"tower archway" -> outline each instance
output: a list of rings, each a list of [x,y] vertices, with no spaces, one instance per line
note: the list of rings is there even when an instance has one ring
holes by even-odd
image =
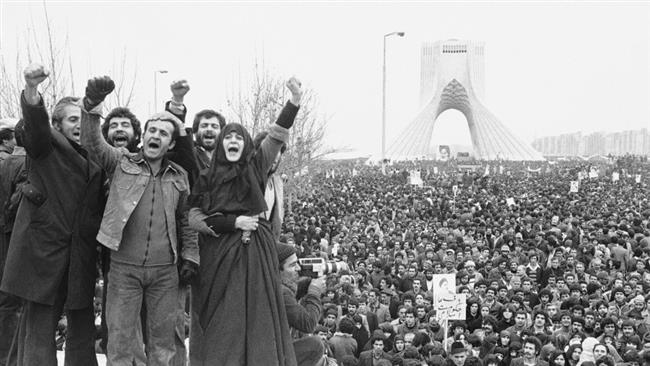
[[[432,133],[436,122],[441,113],[449,109],[456,109],[465,115],[470,132],[474,154],[477,158],[489,160],[497,159],[516,160],[544,160],[542,155],[507,129],[480,101],[483,94],[483,63],[484,47],[482,43],[451,40],[432,44],[425,44],[422,51],[421,90],[421,100],[426,102],[420,113],[395,140],[388,150],[387,157],[393,159],[408,159],[426,157],[432,157],[434,153],[431,148]]]

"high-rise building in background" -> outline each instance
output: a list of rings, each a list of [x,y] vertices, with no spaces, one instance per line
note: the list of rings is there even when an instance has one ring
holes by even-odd
[[[434,156],[436,150],[431,146],[432,136],[436,120],[441,113],[448,109],[455,109],[464,114],[469,128],[475,157],[481,159],[534,160],[543,160],[543,156],[530,145],[517,137],[502,124],[482,103],[485,93],[484,70],[484,44],[481,42],[452,40],[423,44],[421,54],[421,89],[420,93],[421,111],[392,144],[388,150],[387,157],[393,159],[410,159]]]
[[[647,128],[646,129],[630,130],[619,132],[608,133],[598,132],[588,134],[584,134],[580,132],[553,136],[542,137],[534,140],[532,144],[534,148],[541,152],[545,156],[549,157],[560,156],[582,156],[605,155],[623,155],[627,154],[640,155],[650,155],[650,132]]]

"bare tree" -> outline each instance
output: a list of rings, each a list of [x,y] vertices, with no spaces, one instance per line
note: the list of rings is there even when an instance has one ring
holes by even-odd
[[[324,140],[327,117],[318,112],[318,104],[317,95],[311,88],[305,88],[299,112],[293,125],[286,151],[284,155],[280,173],[286,175],[285,196],[290,207],[295,196],[300,194],[310,176],[309,171],[316,161],[326,155],[336,151],[336,149],[324,147]],[[269,127],[276,119],[289,97],[289,93],[284,84],[285,80],[272,76],[265,67],[256,62],[254,68],[254,75],[249,85],[245,87],[240,86],[228,103],[233,120],[245,126],[253,136]]]
[[[114,92],[110,94],[109,98],[105,103],[107,108],[111,109],[115,107],[128,107],[134,102],[134,92],[137,79],[137,62],[134,62],[132,66],[132,71],[129,71],[129,63],[127,59],[127,50],[123,48],[119,61],[116,63],[114,59],[110,74],[116,85]]]
[[[20,114],[20,92],[24,83],[22,77],[22,73],[8,70],[7,67],[7,63],[4,56],[0,56],[0,117],[18,117]]]
[[[32,16],[30,18],[29,25],[25,30],[23,36],[17,37],[17,45],[24,45],[16,54],[15,62],[11,66],[4,55],[0,55],[0,117],[19,117],[20,111],[20,93],[24,86],[24,80],[22,74],[24,67],[33,62],[43,63],[50,70],[50,76],[43,85],[41,91],[46,108],[51,112],[57,101],[64,96],[76,95],[73,61],[70,42],[67,32],[62,36],[55,30],[57,29],[49,17],[46,5],[43,1],[43,11],[44,21],[38,23],[38,28]],[[129,106],[133,101],[137,73],[135,66],[132,74],[126,71],[128,65],[126,51],[124,49],[119,63],[114,63],[111,72],[116,82],[116,91],[107,102],[107,106]]]

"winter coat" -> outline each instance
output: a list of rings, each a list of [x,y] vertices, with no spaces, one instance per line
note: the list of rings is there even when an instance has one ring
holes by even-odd
[[[66,291],[67,295],[64,306],[68,309],[80,309],[92,306],[95,289],[97,250],[98,244],[95,238],[102,219],[105,201],[104,176],[102,169],[90,160],[86,151],[50,126],[48,114],[41,99],[40,105],[30,106],[22,95],[21,104],[25,125],[24,147],[27,152],[28,181],[23,188],[23,198],[18,209],[0,290],[37,303],[53,305],[59,291]]]

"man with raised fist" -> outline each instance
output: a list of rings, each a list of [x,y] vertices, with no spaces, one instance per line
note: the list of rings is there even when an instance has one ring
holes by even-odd
[[[110,365],[130,365],[143,340],[137,340],[135,324],[139,322],[141,305],[146,306],[147,364],[169,366],[175,353],[175,326],[177,318],[179,279],[188,282],[196,273],[199,264],[197,234],[188,228],[186,202],[189,191],[188,177],[184,169],[165,156],[174,147],[178,136],[185,133],[181,121],[169,112],[156,113],[146,121],[142,138],[142,148],[135,153],[109,145],[101,135],[98,112],[105,97],[113,91],[114,83],[108,76],[89,79],[83,104],[81,128],[82,143],[108,174],[111,184],[105,212],[97,238],[99,242],[111,250],[108,280],[106,313],[108,328],[107,358]],[[176,263],[183,260],[180,275]]]
[[[126,148],[129,152],[136,153],[139,149],[142,133],[141,123],[129,109],[124,107],[117,107],[110,111],[101,127],[104,138],[112,146],[120,148]],[[194,155],[194,145],[192,141],[192,129],[187,127],[184,131],[180,130],[179,136],[175,141],[174,149],[165,154],[167,158],[181,166],[188,174],[188,178],[191,186],[193,182],[193,176],[197,174],[199,170]],[[186,365],[185,332],[186,324],[185,307],[189,284],[182,281],[179,293],[179,319],[177,323],[177,353],[174,359],[173,365]],[[165,105],[165,110],[173,114],[184,124],[187,110],[183,102],[185,96],[190,89],[188,82],[183,80],[173,82],[170,86],[172,97]],[[102,246],[102,271],[104,279],[103,294],[103,309],[106,309],[106,294],[108,286],[108,273],[110,265],[110,249]],[[107,333],[105,312],[102,313],[101,336],[102,341],[99,346],[106,352],[107,344]],[[142,313],[142,319],[146,319],[146,310],[143,306]],[[145,359],[144,351],[136,359]],[[142,328],[147,328],[144,323]]]
[[[54,108],[51,124],[38,87],[49,75],[42,65],[32,64],[24,72],[26,85],[21,97],[21,105],[24,122],[24,147],[26,151],[27,181],[23,187],[23,196],[17,212],[0,290],[23,299],[24,307],[16,339],[17,364],[27,366],[57,366],[54,334],[60,315],[65,311],[68,325],[65,352],[65,365],[97,365],[94,349],[95,331],[93,301],[96,275],[97,247],[96,238],[105,204],[104,177],[101,167],[87,158],[88,154],[79,144],[81,111],[75,98],[66,97],[60,100]]]
[[[192,126],[192,131],[194,135],[195,143],[194,155],[198,164],[199,171],[208,168],[212,157],[212,153],[217,146],[217,138],[221,130],[225,126],[226,121],[223,115],[216,111],[209,109],[205,109],[200,111],[195,115]],[[171,86],[172,98],[166,105],[166,109],[184,121],[185,117],[186,109],[183,103],[185,94],[190,90],[187,80],[179,80],[173,82]]]

